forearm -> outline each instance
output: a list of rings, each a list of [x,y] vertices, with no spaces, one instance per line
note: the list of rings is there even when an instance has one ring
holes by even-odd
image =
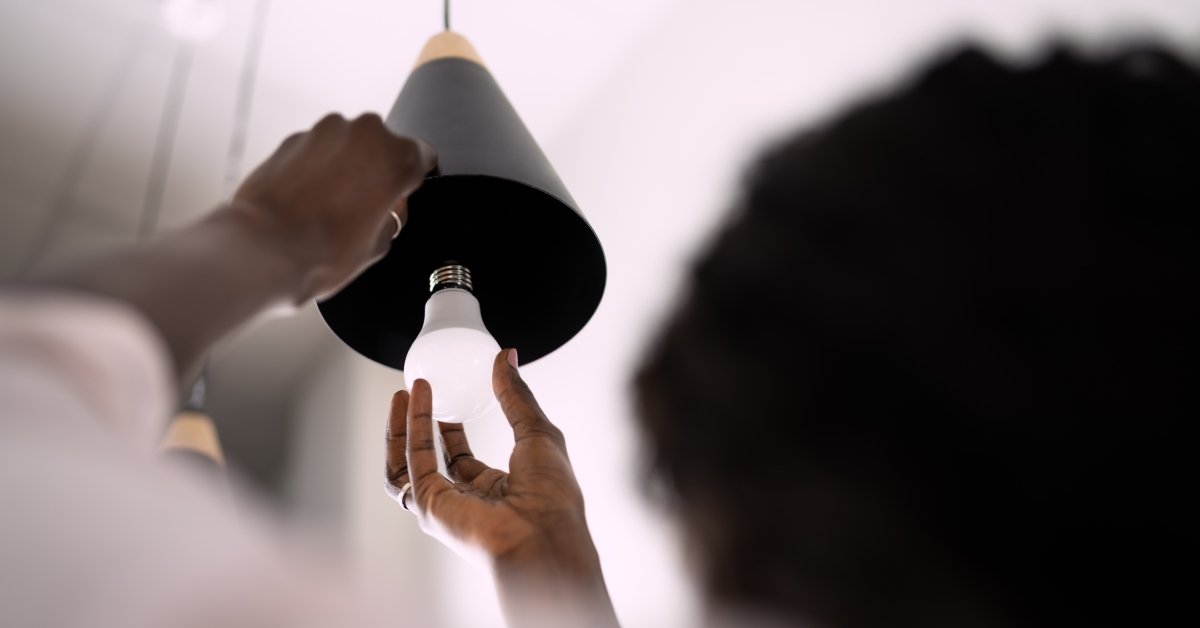
[[[572,628],[611,628],[619,626],[604,580],[598,555],[587,529],[583,526],[564,533],[560,531],[554,539],[496,558],[492,564],[500,601],[511,628],[547,628],[553,626]]]
[[[163,236],[143,246],[122,250],[48,278],[42,285],[71,288],[123,301],[141,311],[159,330],[171,353],[179,376],[191,375],[206,352],[225,335],[272,306],[295,304],[303,292],[306,272],[274,243],[263,217],[225,205],[192,226]]]

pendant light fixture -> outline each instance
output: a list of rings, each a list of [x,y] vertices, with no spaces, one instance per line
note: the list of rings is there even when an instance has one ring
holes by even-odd
[[[210,477],[216,484],[224,489],[228,490],[228,479],[223,451],[215,424],[204,408],[206,385],[206,375],[202,373],[193,386],[190,397],[184,409],[175,415],[170,422],[159,446],[159,453],[170,459],[186,460],[193,468]]]
[[[426,302],[431,298],[431,274],[450,265],[468,269],[485,326],[501,347],[515,347],[523,365],[544,356],[566,343],[586,325],[600,303],[606,280],[606,264],[601,244],[574,200],[473,47],[463,36],[448,30],[429,39],[385,122],[392,132],[429,141],[439,151],[438,167],[408,200],[409,219],[385,257],[332,298],[319,304],[320,312],[336,335],[357,352],[384,365],[403,370],[408,351],[423,329]]]
[[[224,455],[216,424],[204,409],[209,367],[207,358],[194,384],[187,404],[169,423],[159,448],[161,454],[171,458],[190,460],[208,473],[228,493],[229,488]],[[223,202],[228,202],[232,197],[239,180],[249,126],[252,99],[271,0],[256,0],[247,44],[245,49],[236,97],[232,131],[226,156]],[[191,15],[205,23],[213,21],[211,14],[204,11],[223,11],[225,7],[217,0],[180,0],[164,4],[164,15],[169,18],[169,11],[173,10],[185,16]],[[144,209],[142,223],[146,223],[146,213]]]

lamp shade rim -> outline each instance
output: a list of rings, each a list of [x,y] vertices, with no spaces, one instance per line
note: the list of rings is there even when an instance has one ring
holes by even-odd
[[[598,236],[581,212],[560,198],[536,186],[493,175],[457,174],[430,177],[409,199],[409,220],[387,254],[337,294],[317,304],[330,329],[350,347],[376,362],[401,370],[410,347],[423,325],[424,303],[429,299],[429,273],[451,260],[470,269],[486,326],[501,346],[517,348],[523,365],[534,361],[569,342],[591,319],[601,303],[607,281],[605,254]]]
[[[425,182],[437,180],[466,178],[475,179],[490,179],[519,185],[539,192],[557,201],[572,210],[582,218],[587,226],[597,238],[597,243],[603,251],[602,244],[583,211],[579,208],[571,198],[563,198],[559,195],[541,186],[505,177],[488,174],[472,173],[453,173],[447,174],[435,173],[426,177]]]

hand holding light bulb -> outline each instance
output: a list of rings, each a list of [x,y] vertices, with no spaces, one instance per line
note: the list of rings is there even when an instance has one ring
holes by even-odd
[[[491,366],[492,398],[496,398],[515,435],[508,473],[494,469],[473,456],[462,424],[438,422],[449,479],[438,472],[433,420],[439,390],[423,379],[414,379],[410,392],[400,391],[393,396],[386,439],[386,490],[406,509],[416,513],[423,530],[462,554],[485,554],[496,577],[498,591],[510,625],[563,625],[618,626],[603,578],[599,558],[586,523],[583,498],[568,457],[563,433],[547,418],[518,372],[515,349],[495,353]]]

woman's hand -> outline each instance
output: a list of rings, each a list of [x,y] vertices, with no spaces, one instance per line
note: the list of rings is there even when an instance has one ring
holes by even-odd
[[[386,442],[387,492],[416,514],[423,530],[456,549],[483,553],[492,565],[503,607],[511,625],[616,626],[616,620],[604,583],[597,554],[586,525],[583,498],[568,457],[563,433],[547,419],[517,371],[515,349],[498,353],[493,368],[493,389],[514,432],[515,442],[508,473],[493,469],[473,457],[462,424],[438,423],[449,480],[438,472],[431,413],[433,392],[425,380],[416,380],[411,393],[400,391],[393,398]]]
[[[269,308],[298,305],[311,298],[331,294],[384,254],[397,227],[391,212],[405,218],[406,200],[436,163],[436,153],[428,143],[391,134],[377,115],[367,114],[351,121],[335,114],[326,116],[310,130],[290,136],[241,186],[230,203],[191,225],[156,237],[144,245],[115,251],[30,283],[34,287],[77,290],[122,301],[142,312],[155,325],[173,356],[178,373],[184,380],[197,369],[202,355],[229,333]]]
[[[309,131],[293,134],[240,185],[231,202],[231,208],[261,225],[261,232],[304,273],[298,301],[331,295],[388,251],[391,238],[399,231],[392,212],[404,223],[407,219],[407,197],[421,185],[426,174],[436,166],[436,151],[427,142],[390,133],[379,116],[369,113],[350,121],[335,113],[324,117]]]

